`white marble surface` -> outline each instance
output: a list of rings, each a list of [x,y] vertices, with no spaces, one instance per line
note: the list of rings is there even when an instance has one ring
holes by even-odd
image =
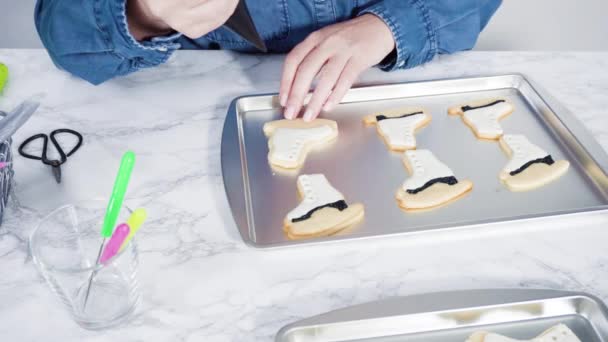
[[[16,157],[16,189],[0,231],[0,341],[271,341],[278,328],[295,320],[345,306],[392,296],[443,290],[495,287],[540,287],[587,291],[608,300],[608,218],[605,214],[549,219],[540,224],[505,224],[486,229],[437,234],[268,251],[253,250],[244,245],[231,218],[223,192],[219,152],[221,129],[228,102],[237,95],[277,91],[282,57],[241,56],[228,52],[181,52],[166,65],[94,87],[55,69],[43,50],[0,50],[0,60],[9,66],[13,78],[4,96],[0,98],[0,108],[7,109],[35,92],[47,95],[35,117],[15,135],[17,143],[32,134],[66,125],[85,134],[85,145],[64,167],[64,184],[56,185],[48,169],[39,163]],[[141,266],[139,275],[144,297],[140,310],[129,324],[108,331],[94,332],[83,330],[73,323],[36,271],[27,252],[27,236],[39,219],[53,208],[70,201],[108,195],[121,152],[129,148],[137,152],[138,159],[127,203],[147,207],[151,218],[138,236]],[[482,74],[518,72],[531,76],[579,117],[603,146],[608,149],[608,53],[544,53],[470,52],[440,58],[421,68],[388,74],[373,69],[362,77],[361,85]]]

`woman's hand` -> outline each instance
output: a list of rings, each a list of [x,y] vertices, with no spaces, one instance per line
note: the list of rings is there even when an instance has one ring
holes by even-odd
[[[371,14],[364,15],[348,21],[328,26],[311,34],[288,54],[284,64],[280,90],[280,104],[285,107],[284,116],[288,119],[294,119],[300,111],[305,98],[315,78],[317,82],[303,117],[305,121],[315,120],[321,110],[329,111],[339,102],[361,73],[368,68],[377,64],[393,51],[395,44],[392,34],[387,25],[379,18]]]
[[[127,18],[130,32],[137,40],[141,40],[168,33],[174,30],[179,32],[192,39],[196,39],[221,26],[235,10],[238,0],[127,0]]]

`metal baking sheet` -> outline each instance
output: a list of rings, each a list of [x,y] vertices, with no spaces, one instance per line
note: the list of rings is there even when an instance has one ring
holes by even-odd
[[[272,247],[399,234],[409,234],[513,220],[536,219],[548,216],[608,209],[608,156],[582,125],[570,113],[535,84],[522,75],[502,75],[496,76],[408,83],[352,89],[333,113],[323,116],[337,121],[339,128],[338,140],[325,148],[309,154],[304,166],[297,172],[274,172],[267,162],[268,146],[261,127],[265,122],[282,118],[281,110],[275,95],[246,96],[235,99],[231,104],[225,123],[222,140],[222,166],[225,188],[236,223],[245,242],[254,247]],[[465,198],[443,207],[425,212],[407,213],[399,208],[394,197],[396,190],[409,175],[401,163],[402,154],[388,150],[374,128],[363,125],[362,117],[371,113],[398,107],[424,107],[432,114],[432,123],[417,133],[418,148],[429,149],[454,170],[457,177],[472,180],[474,188]],[[522,193],[509,192],[499,181],[498,175],[508,159],[497,143],[478,140],[460,117],[447,115],[448,107],[480,99],[497,97],[508,98],[515,106],[515,112],[500,122],[506,132],[523,134],[557,158],[571,161],[571,168],[562,178],[542,188]],[[297,175],[307,173],[323,173],[334,186],[344,194],[347,202],[362,202],[365,206],[365,220],[347,231],[329,237],[290,241],[282,232],[282,223],[284,215],[299,204],[296,188]]]
[[[276,336],[275,342],[345,342],[349,341],[368,342],[464,342],[469,335],[478,330],[489,331],[524,340],[531,339],[550,327],[561,323],[566,325],[584,342],[608,342],[608,312],[606,306],[596,297],[583,293],[548,290],[514,289],[492,289],[446,292],[394,298],[360,305],[327,313],[291,324],[280,330]]]

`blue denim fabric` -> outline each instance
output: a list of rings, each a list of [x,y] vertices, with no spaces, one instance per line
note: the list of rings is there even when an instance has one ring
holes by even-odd
[[[500,4],[501,0],[246,0],[255,23],[271,52],[287,52],[312,32],[328,25],[368,13],[378,16],[388,25],[396,41],[396,50],[379,66],[385,70],[410,68],[429,61],[437,54],[454,52],[473,48],[478,36]],[[38,32],[53,61],[57,66],[94,84],[98,84],[116,76],[128,74],[142,68],[155,66],[166,61],[176,49],[227,49],[255,53],[255,48],[236,34],[222,27],[198,39],[190,39],[178,33],[141,42],[136,41],[128,31],[125,13],[125,0],[38,0],[35,11],[35,19]]]

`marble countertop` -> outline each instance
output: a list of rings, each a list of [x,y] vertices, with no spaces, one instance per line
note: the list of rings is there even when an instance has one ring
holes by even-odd
[[[63,167],[63,184],[56,184],[47,166],[16,157],[15,190],[0,230],[0,336],[2,341],[193,341],[219,342],[271,341],[279,328],[298,319],[355,304],[389,297],[445,290],[504,287],[564,289],[586,291],[608,300],[608,215],[595,214],[547,219],[540,223],[502,224],[482,229],[328,245],[264,251],[245,247],[230,215],[223,188],[220,167],[220,136],[228,101],[242,94],[272,92],[278,89],[282,56],[245,56],[223,51],[179,52],[165,65],[95,87],[56,69],[43,50],[0,50],[0,60],[11,68],[11,82],[0,102],[0,108],[7,109],[35,93],[45,93],[44,103],[35,115],[14,137],[18,143],[29,135],[67,126],[85,134],[85,147]],[[94,332],[81,329],[70,318],[38,274],[28,254],[27,237],[40,218],[54,208],[69,202],[108,195],[120,156],[125,149],[133,149],[139,155],[127,202],[147,207],[151,219],[138,235],[143,302],[130,323],[108,331]],[[361,78],[360,85],[476,75],[518,72],[529,76],[556,97],[578,117],[606,150],[608,146],[608,53],[469,52],[441,57],[422,67],[390,74],[372,69]]]

